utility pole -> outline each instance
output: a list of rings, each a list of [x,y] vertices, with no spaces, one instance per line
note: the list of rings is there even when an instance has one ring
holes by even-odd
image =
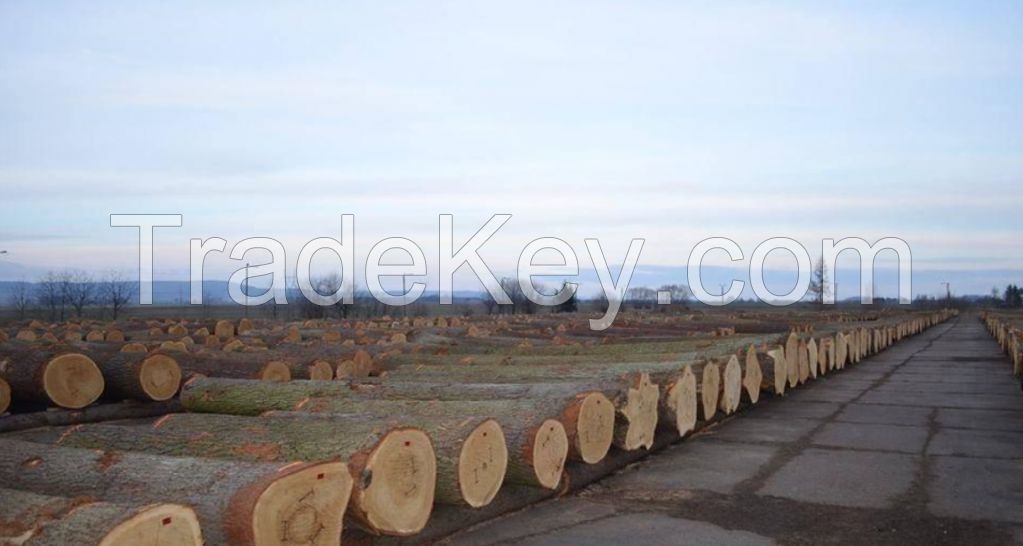
[[[720,297],[721,295],[721,301],[722,307],[725,303],[725,294],[726,292],[724,283],[720,283],[719,286],[721,292]]]
[[[944,285],[946,288],[946,302],[947,306],[951,307],[951,299],[950,282],[944,281],[943,280],[940,284]]]

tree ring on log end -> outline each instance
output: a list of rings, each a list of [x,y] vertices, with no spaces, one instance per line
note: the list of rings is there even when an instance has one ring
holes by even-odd
[[[738,407],[741,400],[742,388],[742,368],[736,356],[732,355],[726,363],[722,372],[722,384],[721,399],[719,402],[721,409],[727,414],[731,414],[735,412]]]
[[[180,368],[174,359],[166,355],[156,354],[143,360],[140,367],[139,376],[141,386],[143,390],[153,401],[164,401],[170,399],[176,394],[180,386],[182,374]]]
[[[254,546],[279,545],[325,546],[331,544],[336,544],[342,530],[342,520],[351,493],[352,479],[346,465],[339,462],[313,465],[294,472],[276,480],[263,491],[256,502],[252,515]]]
[[[757,355],[755,346],[751,346],[748,350],[746,355],[743,382],[746,392],[752,404],[756,404],[759,400],[759,396],[763,379],[763,375]]]
[[[460,450],[458,462],[458,484],[463,500],[471,507],[477,508],[488,505],[495,497],[501,488],[508,465],[508,452],[504,432],[497,420],[488,419],[474,429],[466,438]]]
[[[72,409],[80,409],[97,400],[104,390],[104,380],[101,372],[93,360],[84,355],[76,353],[69,353],[57,357],[49,361],[46,365],[43,376],[44,390],[51,401],[59,406]]]
[[[659,392],[657,385],[652,383],[648,374],[644,373],[640,376],[637,387],[628,389],[626,406],[621,412],[626,419],[628,426],[623,448],[627,450],[633,450],[652,447],[657,424]]]
[[[569,444],[566,432],[561,422],[553,419],[546,419],[536,431],[532,447],[531,460],[534,474],[539,484],[547,489],[556,489],[561,480],[569,448]]]
[[[334,372],[333,368],[329,362],[322,360],[316,360],[308,366],[309,380],[330,380],[334,379]]]
[[[698,403],[696,380],[691,367],[687,365],[683,370],[682,374],[667,393],[670,405],[675,411],[677,430],[680,437],[694,430],[697,421]]]
[[[174,504],[160,504],[149,507],[115,527],[104,537],[98,546],[199,546],[204,544],[198,520],[192,509],[185,506]]]
[[[721,375],[719,366],[714,363],[707,363],[703,369],[701,385],[701,408],[703,412],[703,420],[711,420],[715,415],[717,410],[721,380]]]
[[[361,498],[360,506],[372,528],[382,533],[400,536],[415,534],[424,528],[431,513],[436,484],[436,457],[429,437],[423,432],[413,429],[398,429],[387,434],[368,457],[363,474],[371,477],[370,483],[357,492]]]
[[[284,382],[289,382],[291,379],[291,372],[289,367],[285,362],[277,361],[269,361],[262,369],[260,375],[260,379],[265,381]]]
[[[593,392],[585,395],[579,407],[579,412],[576,427],[577,450],[581,459],[588,464],[595,464],[605,458],[613,442],[614,432],[615,409],[612,402],[603,393]]]

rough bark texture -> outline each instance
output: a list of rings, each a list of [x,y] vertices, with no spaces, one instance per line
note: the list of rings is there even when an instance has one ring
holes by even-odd
[[[103,374],[106,387],[103,397],[113,400],[121,400],[130,399],[148,401],[163,401],[171,399],[177,392],[181,382],[182,373],[177,361],[167,355],[124,352],[116,350],[88,351],[87,353],[96,363]]]
[[[267,353],[227,353],[220,351],[207,349],[192,353],[161,351],[156,354],[166,354],[178,363],[186,379],[198,375],[210,377],[287,381],[291,379],[291,367],[278,356]]]
[[[607,395],[616,396],[615,389],[601,389],[599,385],[547,384],[525,384],[425,383],[378,381],[360,383],[295,381],[282,385],[268,385],[262,382],[208,378],[197,378],[186,385],[181,396],[184,405],[189,411],[245,415],[257,415],[270,410],[288,411],[300,408],[306,400],[313,398],[328,398],[335,401],[334,411],[358,411],[353,405],[368,400],[484,401],[520,401],[543,405],[545,413],[562,421],[570,441],[570,458],[590,463],[599,462],[606,454],[612,441],[614,421],[613,403]]]
[[[325,465],[303,465],[259,464],[185,457],[164,457],[144,453],[105,451],[109,437],[84,425],[79,438],[77,428],[61,429],[43,429],[21,433],[17,437],[33,441],[0,440],[0,477],[7,486],[44,495],[93,496],[109,502],[173,502],[191,506],[198,515],[207,543],[246,546],[256,545],[254,518],[261,495],[278,482],[311,470],[321,472]],[[327,527],[340,526],[340,514],[314,514]],[[117,427],[106,425],[91,425],[97,428],[120,430],[128,437],[139,433],[135,427]],[[315,545],[337,544],[337,538],[322,537]],[[323,485],[333,489],[345,486],[343,482],[330,480]],[[86,449],[54,446],[59,442],[81,446]],[[285,522],[293,516],[277,514]],[[326,517],[334,518],[334,522],[324,521]]]
[[[11,392],[9,384],[4,379],[0,378],[0,415],[4,414],[10,406],[11,398]]]
[[[97,501],[89,497],[77,497],[73,498],[48,496],[17,490],[0,488],[0,544],[28,546],[64,546],[68,545],[99,546],[200,546],[204,543],[194,511],[185,506],[161,504],[114,504]]]
[[[91,359],[62,346],[42,346],[31,343],[9,342],[0,346],[0,378],[6,381],[11,389],[13,401],[22,400],[78,409],[94,402],[103,393],[103,379],[99,369]]]
[[[376,421],[384,420],[418,428],[427,433],[432,441],[437,460],[437,475],[435,499],[439,502],[477,507],[488,505],[503,483],[508,461],[507,443],[500,424],[508,419],[499,402],[448,402],[396,401],[313,398],[301,407],[299,413],[275,412],[268,414],[276,419],[290,419],[298,421],[297,426],[303,426],[310,420],[343,422],[357,415]],[[465,497],[467,492],[475,493],[477,489],[460,481],[466,475],[485,482],[484,488],[493,490],[487,495]],[[463,451],[467,442],[485,443],[490,452],[480,455]]]
[[[170,413],[181,412],[181,406],[177,399],[166,402],[143,403],[134,401],[129,401],[122,403],[97,405],[77,410],[62,409],[0,416],[0,433],[17,431],[49,426],[64,426],[105,421],[131,419],[160,416]]]
[[[425,524],[434,495],[436,459],[428,436],[416,429],[385,422],[368,420],[363,416],[329,422],[309,422],[297,427],[292,420],[267,417],[247,417],[207,414],[172,414],[159,419],[155,423],[141,422],[133,426],[100,424],[77,427],[63,439],[64,445],[87,447],[97,446],[162,455],[233,459],[256,462],[330,461],[339,460],[347,462],[351,476],[355,479],[349,514],[373,532],[398,535],[414,534]],[[395,510],[409,509],[410,514],[401,513],[399,519],[391,519],[392,514],[379,513],[368,507],[397,491],[410,491],[408,498],[392,499],[395,503],[402,502]],[[378,464],[395,464],[403,470],[389,481],[382,472],[374,476],[374,461],[378,459],[385,461]]]

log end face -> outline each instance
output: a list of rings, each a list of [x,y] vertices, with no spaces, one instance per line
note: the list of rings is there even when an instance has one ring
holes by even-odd
[[[185,506],[174,504],[161,504],[148,507],[117,526],[108,533],[99,544],[99,546],[202,546],[203,540],[199,523],[193,510]]]
[[[289,382],[291,379],[291,373],[290,368],[286,363],[279,361],[271,361],[264,366],[260,373],[260,379],[264,381],[281,382]]]
[[[680,437],[694,430],[697,422],[698,402],[696,379],[690,367],[686,366],[681,376],[667,393],[671,404],[675,411],[676,427]]]
[[[704,420],[709,420],[713,419],[717,411],[721,382],[721,376],[720,367],[714,363],[708,363],[703,370],[701,385],[701,408]]]
[[[342,530],[342,521],[350,496],[353,482],[345,463],[336,462],[305,466],[274,481],[262,493],[256,502],[252,517],[254,546],[286,545],[325,546],[336,544]]]
[[[569,449],[569,444],[566,432],[561,422],[553,419],[549,419],[544,421],[536,431],[532,446],[531,461],[534,474],[539,485],[548,489],[556,489],[561,481]]]
[[[478,425],[466,438],[459,453],[458,468],[459,489],[466,504],[474,508],[486,506],[495,498],[503,483],[508,464],[508,452],[504,433],[499,423],[491,418]]]
[[[87,406],[97,400],[103,392],[105,384],[102,374],[95,362],[85,355],[74,353],[69,353],[56,357],[47,363],[43,375],[43,383],[46,394],[53,403],[64,408],[77,409]]]
[[[733,414],[737,409],[741,400],[742,388],[742,368],[738,361],[737,357],[733,354],[726,364],[722,372],[722,382],[721,399],[719,402],[720,409],[727,414]]]
[[[586,395],[582,400],[579,407],[579,413],[576,425],[576,444],[575,448],[581,460],[588,464],[594,464],[604,459],[609,451],[613,441],[614,435],[615,410],[612,402],[602,393],[594,392]]]
[[[763,379],[763,374],[755,347],[750,347],[746,355],[743,382],[746,392],[751,404],[756,404],[759,400],[759,396]]]
[[[334,370],[330,363],[323,360],[316,360],[308,368],[310,380],[330,380],[334,379]]]
[[[145,359],[141,364],[139,377],[142,390],[153,400],[158,401],[169,400],[177,393],[181,383],[182,376],[181,369],[173,358],[160,354],[156,354]]]
[[[421,431],[414,429],[400,429],[388,433],[367,458],[360,480],[357,502],[362,516],[371,529],[381,533],[396,536],[405,536],[417,533],[425,527],[432,510],[436,484],[436,457],[429,437]]]
[[[653,446],[658,417],[659,388],[656,384],[652,383],[648,374],[643,373],[637,383],[636,387],[628,389],[627,404],[621,412],[625,418],[623,425],[628,426],[623,441],[618,445],[624,449],[633,450],[644,448],[648,449]]]

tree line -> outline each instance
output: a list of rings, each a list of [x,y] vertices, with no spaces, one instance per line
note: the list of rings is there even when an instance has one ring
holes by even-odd
[[[137,291],[138,284],[119,272],[110,272],[98,279],[85,272],[77,270],[66,270],[55,272],[49,272],[34,283],[24,282],[15,283],[9,297],[11,306],[22,321],[29,313],[38,309],[47,313],[50,321],[62,321],[72,317],[82,318],[87,308],[99,308],[102,316],[110,312],[112,319],[116,320],[123,310],[132,302]]]

